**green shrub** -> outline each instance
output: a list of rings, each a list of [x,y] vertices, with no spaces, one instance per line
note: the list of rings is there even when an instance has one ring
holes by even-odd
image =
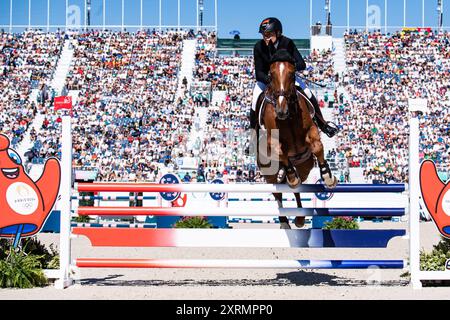
[[[2,260],[6,259],[8,252],[8,250],[11,245],[11,240],[2,238],[1,240],[0,238],[0,260]]]
[[[60,265],[60,257],[59,255],[55,255],[49,262],[47,268],[48,269],[59,269]]]
[[[23,240],[23,250],[26,254],[38,256],[41,263],[44,269],[51,268],[49,265],[50,263],[58,254],[53,245],[54,244],[50,244],[49,250],[39,241],[34,237],[32,238],[28,238]]]
[[[73,221],[79,223],[89,223],[91,219],[90,218],[89,216],[78,216],[73,218]]]
[[[196,216],[197,217],[185,217],[178,221],[174,224],[174,228],[212,228],[212,224],[209,223],[204,217],[200,217]]]
[[[8,255],[6,259],[0,261],[0,288],[30,288],[38,286],[43,286],[47,285],[47,279],[43,273],[42,269],[42,265],[40,261],[42,257],[35,255],[28,255],[22,251],[17,251],[13,249],[8,250]]]
[[[422,251],[420,253],[420,269],[424,271],[445,271],[445,266],[446,260],[450,259],[450,239],[442,238],[438,244],[433,246],[433,250],[429,253]]]
[[[323,229],[327,230],[338,229],[359,229],[359,224],[355,221],[354,221],[352,217],[334,217],[332,221],[329,222],[325,222]]]
[[[21,240],[22,248],[21,250],[27,255],[31,255],[37,257],[43,269],[52,269],[50,263],[58,256],[58,252],[54,248],[52,243],[48,249],[35,237],[31,238],[26,238]],[[8,239],[0,239],[0,260],[6,260],[11,249],[12,240]],[[52,265],[56,264],[53,261]]]

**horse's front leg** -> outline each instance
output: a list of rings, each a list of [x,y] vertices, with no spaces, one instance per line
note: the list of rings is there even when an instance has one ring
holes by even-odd
[[[312,153],[315,155],[319,165],[320,173],[321,177],[325,184],[329,188],[334,188],[337,184],[337,179],[332,173],[327,161],[325,159],[324,154],[324,150],[323,145],[320,139],[319,131],[315,125],[312,125],[309,130],[306,138],[306,142],[310,144]]]
[[[300,181],[296,172],[294,168],[291,164],[287,156],[288,152],[287,147],[288,143],[284,143],[280,140],[278,130],[273,130],[274,132],[273,134],[270,129],[267,136],[267,148],[268,152],[266,158],[270,160],[273,165],[272,170],[277,172],[277,183],[283,183],[285,176],[288,184],[292,189],[299,185]],[[265,172],[269,175],[269,170]],[[274,174],[276,172],[270,172],[270,174]]]
[[[278,160],[280,165],[279,172],[281,168],[285,168],[286,178],[287,184],[292,188],[296,188],[301,182],[299,177],[294,166],[290,162],[288,157],[288,153],[289,141],[283,141],[280,139],[279,130],[277,129],[275,130],[269,130],[268,137],[268,143],[271,154],[278,158]],[[282,179],[280,177],[280,184]]]
[[[286,181],[290,188],[295,188],[299,186],[301,182],[301,180],[296,169],[289,160],[287,147],[286,148],[282,148],[282,153],[280,157],[280,161],[281,165],[285,168],[286,172]],[[283,145],[287,146],[287,143]]]
[[[280,228],[281,229],[291,229],[288,218],[285,216],[279,216]],[[273,193],[273,195],[277,202],[278,206],[279,209],[283,208],[282,199],[284,194],[280,193]],[[267,183],[272,184],[278,183],[277,182],[277,176],[275,175],[271,175],[265,177]]]
[[[285,216],[279,216],[280,228],[281,229],[291,229],[289,222],[289,219]],[[278,208],[283,208],[282,200],[283,194],[281,193],[273,193],[278,205]]]
[[[270,143],[272,149],[275,153],[279,159],[280,166],[286,170],[286,181],[288,185],[292,188],[296,188],[301,182],[296,170],[289,160],[288,155],[288,142],[282,143],[278,137],[271,136]]]
[[[294,221],[296,226],[299,228],[302,228],[305,224],[305,216],[296,216],[295,221]],[[294,193],[295,199],[296,199],[297,207],[298,208],[302,208],[302,205],[300,193]]]

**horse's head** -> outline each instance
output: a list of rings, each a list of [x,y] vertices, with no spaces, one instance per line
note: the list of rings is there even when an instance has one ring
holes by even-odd
[[[268,92],[272,99],[275,109],[278,120],[286,120],[289,115],[289,104],[290,104],[297,99],[295,85],[295,62],[292,56],[285,50],[278,50],[273,56],[271,61],[270,72],[271,81],[268,88]]]

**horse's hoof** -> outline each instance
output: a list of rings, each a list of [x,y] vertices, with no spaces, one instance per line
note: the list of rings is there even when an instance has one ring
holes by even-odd
[[[296,217],[294,221],[296,226],[296,227],[301,228],[305,225],[305,217],[301,216],[301,217],[299,216],[297,217]]]
[[[280,229],[291,229],[291,228],[289,224],[290,223],[283,222],[281,223],[280,224]]]
[[[290,188],[294,189],[295,188],[299,186],[301,182],[301,181],[295,174],[294,177],[291,181],[291,179],[288,174],[287,178],[287,182]]]
[[[336,187],[336,186],[338,182],[337,178],[334,176],[330,177],[332,178],[327,177],[324,179],[323,179],[325,184],[327,187],[328,188],[332,188]]]

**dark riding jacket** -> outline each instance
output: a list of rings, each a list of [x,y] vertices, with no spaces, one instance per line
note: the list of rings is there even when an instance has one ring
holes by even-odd
[[[269,76],[268,76],[270,67],[271,55],[269,50],[269,46],[263,41],[265,40],[260,40],[255,44],[254,49],[254,62],[255,66],[256,80],[261,82],[267,85],[270,81]],[[282,49],[286,49],[293,57],[296,63],[296,70],[301,71],[306,69],[306,64],[293,41],[293,40],[284,36],[280,36],[276,50]]]

